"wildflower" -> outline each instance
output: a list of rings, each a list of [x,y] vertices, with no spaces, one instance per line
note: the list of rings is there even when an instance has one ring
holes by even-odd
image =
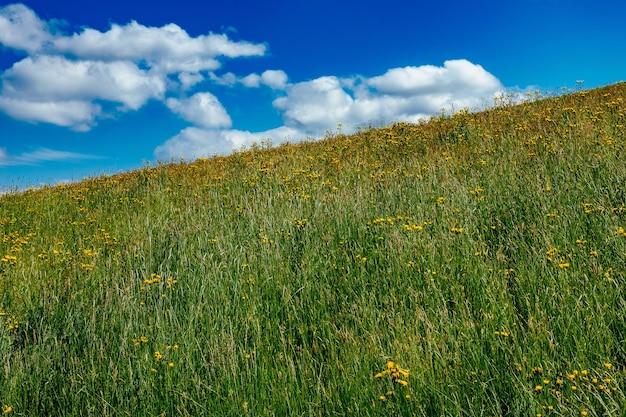
[[[163,358],[162,354],[158,351],[155,351],[154,353],[154,357],[155,361],[159,361]]]
[[[4,405],[2,414],[5,415],[11,413],[13,410],[12,406]]]
[[[605,363],[604,366],[605,368],[610,370],[612,368],[612,364],[610,363]]]
[[[543,389],[544,388],[540,385],[536,385],[538,386],[535,386],[535,392],[541,392]]]

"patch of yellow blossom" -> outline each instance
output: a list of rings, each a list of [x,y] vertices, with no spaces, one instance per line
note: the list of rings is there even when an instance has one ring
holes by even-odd
[[[392,361],[388,361],[386,364],[386,369],[383,371],[376,374],[374,378],[380,379],[389,376],[392,382],[396,383],[400,385],[405,386],[409,385],[408,379],[409,375],[409,371],[402,368]],[[387,399],[389,396],[393,395],[393,391],[389,391],[384,395],[382,395],[378,398],[383,401]],[[409,396],[405,397],[409,399]]]

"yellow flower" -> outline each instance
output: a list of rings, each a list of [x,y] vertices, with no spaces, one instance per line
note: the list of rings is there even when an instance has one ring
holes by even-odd
[[[14,410],[13,409],[11,406],[5,405],[3,407],[3,413],[1,414],[5,415],[10,413]]]
[[[154,358],[156,361],[160,361],[163,357],[161,353],[159,351],[155,351],[154,354]]]

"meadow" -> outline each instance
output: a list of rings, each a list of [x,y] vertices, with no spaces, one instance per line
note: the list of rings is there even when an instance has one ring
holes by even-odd
[[[225,156],[145,167],[141,170],[0,196],[0,413],[18,416],[392,416],[625,416],[626,407],[626,83],[621,84],[513,105],[503,101],[484,111],[443,114],[421,124],[400,123],[385,127],[362,129],[352,136],[330,131],[324,140],[274,146],[266,143]]]

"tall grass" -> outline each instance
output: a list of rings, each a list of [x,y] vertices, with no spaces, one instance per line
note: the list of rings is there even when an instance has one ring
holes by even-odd
[[[626,373],[626,222],[625,83],[609,87],[472,114],[464,111],[419,125],[400,124],[350,135],[334,134],[320,142],[253,149],[185,164],[163,164],[133,172],[0,196],[0,405],[7,414],[37,416],[285,415],[548,416],[622,416],[626,411],[625,379]]]

